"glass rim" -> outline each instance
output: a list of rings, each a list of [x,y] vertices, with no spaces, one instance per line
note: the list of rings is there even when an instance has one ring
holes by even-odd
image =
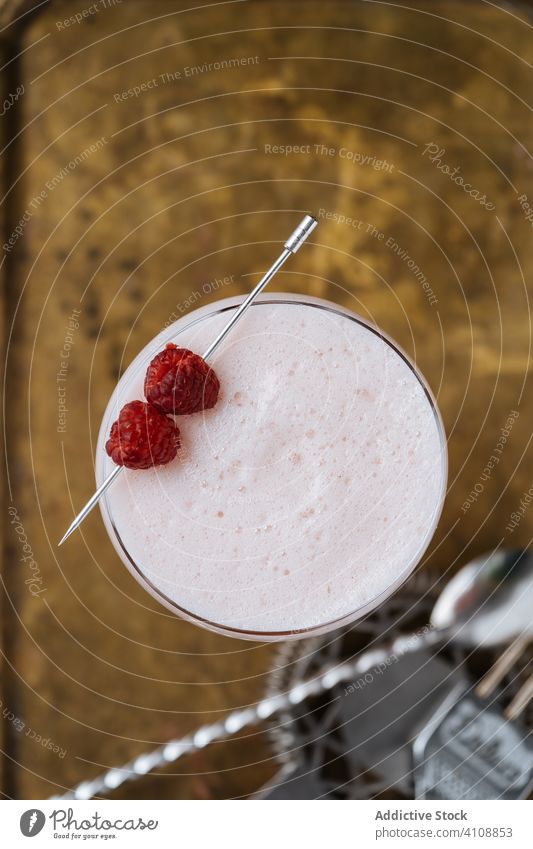
[[[279,631],[262,631],[238,628],[213,621],[181,606],[153,584],[129,553],[115,524],[106,493],[100,500],[100,508],[105,527],[117,553],[132,575],[148,593],[175,615],[198,626],[223,635],[239,639],[268,642],[306,638],[324,634],[360,620],[387,600],[409,577],[420,562],[435,532],[443,510],[447,486],[448,462],[446,433],[436,400],[425,378],[406,352],[391,337],[375,324],[345,307],[323,299],[290,293],[281,292],[263,294],[251,304],[250,308],[268,304],[306,306],[318,308],[349,319],[375,334],[387,344],[405,362],[420,384],[431,409],[440,439],[441,473],[441,487],[438,504],[418,551],[392,584],[362,606],[349,613],[329,622],[304,628]],[[160,349],[159,340],[172,335],[173,328],[188,316],[183,316],[167,326],[137,355],[121,377],[121,381],[145,368],[154,353],[154,348]],[[229,297],[199,308],[191,314],[191,320],[183,325],[177,335],[214,315],[220,315],[235,308],[243,298]],[[97,484],[101,483],[106,473],[107,456],[103,450],[103,435],[108,434],[112,412],[112,401],[117,395],[116,387],[104,412],[97,442],[99,462],[95,464]],[[201,310],[203,315],[194,315]]]

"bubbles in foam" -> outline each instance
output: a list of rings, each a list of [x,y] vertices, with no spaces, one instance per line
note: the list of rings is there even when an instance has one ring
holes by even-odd
[[[441,506],[444,470],[439,426],[424,389],[404,359],[377,334],[339,314],[295,303],[254,305],[212,361],[222,385],[222,398],[211,412],[178,419],[184,448],[179,458],[168,466],[141,472],[124,472],[108,493],[107,502],[112,519],[131,558],[153,586],[181,608],[221,626],[258,632],[299,630],[319,626],[348,615],[373,600],[401,578],[424,550]],[[228,318],[217,314],[186,328],[190,316],[168,329],[159,347],[173,337],[178,344],[202,353]],[[145,364],[127,372],[110,403],[106,432],[118,405],[141,395]]]

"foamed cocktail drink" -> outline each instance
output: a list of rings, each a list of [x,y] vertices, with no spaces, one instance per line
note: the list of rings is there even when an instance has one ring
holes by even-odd
[[[255,302],[210,362],[220,381],[220,398],[211,410],[177,417],[182,441],[177,457],[167,465],[141,470],[126,469],[100,501],[105,524],[120,557],[143,586],[171,610],[197,623],[228,634],[255,639],[285,638],[323,632],[363,616],[390,595],[408,576],[425,552],[440,515],[446,486],[446,441],[436,405],[423,379],[403,352],[379,330],[356,315],[328,302],[275,293]],[[168,327],[142,351],[122,377],[104,415],[97,452],[97,479],[100,484],[114,466],[104,449],[110,426],[125,403],[142,396],[147,363],[168,341],[201,354],[225,324],[238,299],[228,299],[197,310]]]

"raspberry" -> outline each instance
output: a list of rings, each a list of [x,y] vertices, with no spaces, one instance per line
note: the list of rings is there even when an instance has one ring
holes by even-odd
[[[176,456],[180,443],[179,430],[173,420],[162,414],[150,404],[138,400],[126,404],[121,410],[117,421],[113,423],[105,448],[107,453],[117,465],[122,465],[132,469],[144,469],[169,463]]]
[[[220,385],[215,373],[200,356],[184,348],[179,348],[172,343],[168,343],[165,349],[154,357],[147,370],[144,386],[144,390],[147,400],[163,413],[172,413],[176,415],[190,414],[212,408],[217,402]]]

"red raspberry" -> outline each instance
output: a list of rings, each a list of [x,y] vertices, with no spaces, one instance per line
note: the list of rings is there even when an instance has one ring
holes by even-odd
[[[184,348],[179,348],[172,343],[168,343],[165,349],[154,357],[147,370],[144,386],[144,390],[147,400],[163,413],[172,413],[176,415],[190,414],[212,408],[217,402],[220,385],[215,373],[200,356]]]
[[[144,469],[169,463],[176,456],[180,443],[179,430],[173,420],[162,414],[150,404],[137,400],[125,405],[120,412],[118,420],[113,423],[105,448],[107,453],[117,465],[122,465],[132,469]]]

